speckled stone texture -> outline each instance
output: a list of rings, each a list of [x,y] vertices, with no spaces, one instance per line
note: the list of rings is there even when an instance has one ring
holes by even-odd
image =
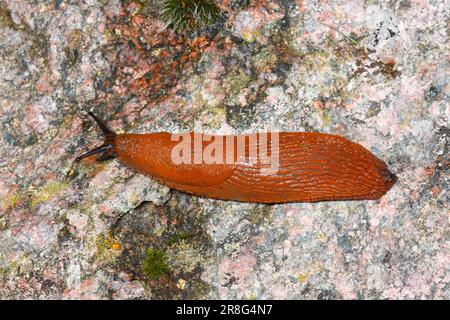
[[[263,299],[450,299],[449,156],[450,45],[448,40],[450,11],[447,0],[352,1],[228,0],[217,2],[224,15],[216,25],[187,34],[174,34],[158,19],[159,1],[103,0],[0,0],[0,299],[60,299],[178,299],[182,298]],[[113,160],[100,163],[90,160],[72,166],[73,158],[103,141],[100,131],[86,113],[90,109],[107,121],[116,132],[197,131],[222,134],[265,130],[318,131],[339,134],[361,144],[388,163],[400,181],[379,201],[326,202],[312,204],[258,205],[197,198],[173,191]],[[156,277],[153,262],[146,258],[150,248],[161,260],[163,275]]]

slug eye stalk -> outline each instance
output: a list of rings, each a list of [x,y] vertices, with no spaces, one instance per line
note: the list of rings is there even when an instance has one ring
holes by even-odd
[[[79,156],[75,160],[75,162],[80,162],[82,159],[98,154],[101,156],[97,157],[97,161],[103,161],[111,159],[115,157],[115,153],[114,150],[116,133],[115,133],[107,126],[105,122],[100,119],[92,112],[87,112],[95,121],[98,125],[102,131],[105,137],[104,144],[89,151]]]

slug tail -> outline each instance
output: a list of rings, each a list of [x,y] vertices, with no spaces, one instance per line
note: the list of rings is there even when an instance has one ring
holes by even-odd
[[[102,145],[91,150],[79,156],[74,160],[79,163],[83,159],[97,154],[101,154],[97,157],[97,161],[103,161],[111,159],[116,157],[115,150],[115,141],[116,133],[111,130],[106,124],[105,122],[100,119],[92,112],[87,112],[95,121],[98,125],[102,131],[105,137],[105,141]]]

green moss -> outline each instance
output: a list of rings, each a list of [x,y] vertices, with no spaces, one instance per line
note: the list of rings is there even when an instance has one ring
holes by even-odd
[[[170,268],[167,263],[167,256],[163,251],[156,249],[150,248],[152,249],[148,249],[146,257],[143,265],[144,273],[145,277],[153,280],[157,280],[165,275],[170,272]]]
[[[183,231],[172,236],[166,241],[167,246],[171,246],[175,244],[184,240],[187,240],[193,236],[191,232],[187,231]]]
[[[162,0],[162,8],[161,17],[164,22],[175,31],[191,31],[203,28],[216,22],[217,22],[221,14],[220,10],[212,0]]]

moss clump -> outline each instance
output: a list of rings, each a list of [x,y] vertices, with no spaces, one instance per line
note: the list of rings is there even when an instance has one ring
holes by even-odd
[[[184,240],[187,240],[193,236],[192,232],[184,231],[171,236],[169,239],[167,239],[166,243],[169,247]]]
[[[167,263],[167,258],[166,254],[162,251],[157,249],[148,249],[146,257],[143,265],[144,273],[145,277],[154,280],[158,279],[170,272],[170,268]]]
[[[203,28],[216,22],[217,22],[221,14],[220,10],[212,0],[162,0],[162,8],[161,17],[164,22],[175,31],[191,31]]]

